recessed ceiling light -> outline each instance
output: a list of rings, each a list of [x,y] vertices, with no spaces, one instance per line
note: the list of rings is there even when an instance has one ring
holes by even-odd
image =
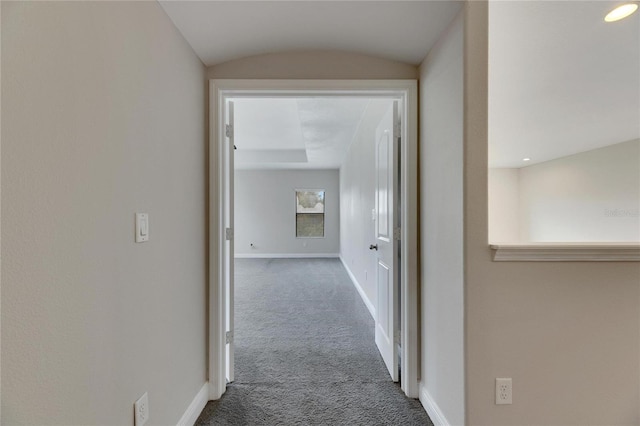
[[[604,19],[607,22],[614,22],[622,19],[630,15],[635,12],[638,8],[638,4],[634,3],[629,3],[618,6],[607,14]]]
[[[528,158],[523,158],[522,161],[527,162],[531,160],[531,159],[527,157]]]

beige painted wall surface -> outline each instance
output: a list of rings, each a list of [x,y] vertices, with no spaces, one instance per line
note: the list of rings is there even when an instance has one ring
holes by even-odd
[[[206,380],[206,123],[205,116],[206,70],[156,2],[2,2],[2,388],[2,424],[133,424],[133,402],[148,390],[151,424],[176,424]],[[150,242],[134,244],[134,212],[150,214]]]
[[[488,189],[489,221],[488,225],[489,241],[493,243],[518,242],[520,233],[519,210],[519,175],[520,169],[512,168],[492,168],[488,170]]]
[[[522,263],[492,262],[487,240],[487,9],[484,2],[468,3],[465,40],[466,84],[465,188],[466,345],[467,423],[473,425],[638,425],[640,419],[640,264],[631,262]],[[494,405],[495,377],[513,377],[513,405]]]
[[[637,139],[521,168],[501,168],[489,169],[489,238],[492,243],[507,242],[640,242],[640,140]]]
[[[429,54],[421,67],[420,78],[420,136],[421,262],[422,349],[421,400],[432,400],[450,425],[460,425],[464,423],[464,369],[463,230],[463,41],[464,29],[463,14],[460,13]]]
[[[306,52],[275,53],[253,56],[216,65],[208,68],[208,77],[212,79],[360,79],[417,79],[417,66],[377,58],[364,55],[333,51],[311,51]]]
[[[520,241],[547,242],[567,241],[578,242],[640,242],[640,139],[629,141],[553,160],[519,169]]]

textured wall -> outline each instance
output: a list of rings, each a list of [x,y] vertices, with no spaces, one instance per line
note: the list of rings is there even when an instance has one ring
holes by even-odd
[[[206,381],[206,84],[206,70],[156,2],[2,2],[2,424],[133,424],[133,402],[148,390],[151,424],[175,424]],[[150,214],[150,242],[134,244],[134,214],[137,210]]]
[[[262,256],[270,254],[337,254],[339,250],[340,223],[339,218],[339,172],[335,170],[235,170],[234,202],[235,220],[235,255]],[[325,238],[296,238],[296,204],[295,189],[325,189]]]

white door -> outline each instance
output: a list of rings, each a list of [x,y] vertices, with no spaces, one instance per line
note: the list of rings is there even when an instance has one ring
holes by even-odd
[[[399,138],[398,113],[398,104],[396,100],[388,109],[376,130],[376,180],[375,209],[376,214],[375,229],[375,243],[370,245],[370,249],[375,251],[377,256],[376,269],[377,291],[377,301],[375,325],[375,341],[394,383],[399,380],[398,353],[396,337],[400,335],[397,322],[396,311],[398,304],[398,241],[396,237],[399,236],[397,206],[396,202],[398,183],[398,177],[397,162]]]
[[[224,258],[224,273],[226,301],[226,310],[227,314],[226,321],[226,374],[227,382],[232,382],[234,378],[234,289],[234,204],[233,198],[234,192],[234,104],[229,100],[227,110],[225,127],[226,143],[224,150],[226,159],[225,164],[228,166],[222,171],[225,175],[225,194],[224,213],[225,235]]]

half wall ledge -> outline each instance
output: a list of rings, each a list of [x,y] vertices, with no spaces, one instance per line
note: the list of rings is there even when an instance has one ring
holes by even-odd
[[[607,261],[636,262],[640,261],[640,243],[633,242],[625,243],[528,243],[524,244],[518,243],[490,244],[493,254],[493,261],[537,261],[543,262],[555,261],[560,262],[575,261],[590,262]]]

